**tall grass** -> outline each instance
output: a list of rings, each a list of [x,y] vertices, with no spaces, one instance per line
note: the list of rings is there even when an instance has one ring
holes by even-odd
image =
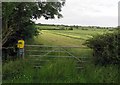
[[[20,64],[21,64],[21,70],[20,71],[18,76],[18,74],[13,76],[12,78],[10,75],[8,79],[3,81],[3,83],[114,83],[119,82],[118,79],[118,72],[117,66],[112,65],[104,67],[100,66],[96,66],[90,63],[88,64],[90,65],[86,64],[84,65],[84,69],[79,69],[75,68],[76,66],[76,61],[72,60],[74,59],[66,58],[62,58],[64,59],[58,58],[53,58],[53,60],[49,62],[46,62],[44,66],[40,69],[39,68],[33,69],[32,64],[31,64],[27,62],[26,65],[24,61],[21,62],[17,61],[16,62]],[[12,71],[16,71],[16,69],[20,68],[20,65],[19,67],[15,62],[11,64],[9,62],[9,72]],[[14,65],[18,66],[15,69],[11,68],[11,66],[12,66],[16,67]],[[29,66],[27,65],[29,64]],[[23,68],[25,69],[22,69]]]
[[[3,71],[2,70],[3,74],[3,78],[2,82],[5,83],[25,83],[26,81],[26,84],[29,80],[29,83],[32,77],[33,71],[33,69],[30,69],[33,67],[31,63],[31,61],[30,63],[28,59],[23,59],[25,60],[21,60],[11,61],[9,62],[4,64],[2,69]]]
[[[42,70],[39,71],[39,74],[40,82],[45,83],[65,83],[76,82],[73,80],[76,80],[77,72],[76,68],[75,67],[76,63],[71,59],[69,59],[63,58],[65,59],[58,58],[60,59],[55,59],[54,61],[46,63],[44,67],[40,69]]]
[[[119,77],[118,73],[119,71],[117,66],[111,65],[105,67],[101,66],[95,65],[89,59],[87,60],[91,62],[85,63],[83,65],[84,69],[76,69],[77,65],[79,65],[75,59],[71,58],[51,58],[47,56],[43,57],[44,58],[38,57],[30,57],[26,55],[24,60],[18,60],[13,62],[13,61],[6,63],[3,67],[3,74],[4,76],[3,83],[114,83],[119,82]],[[72,38],[59,35],[52,34],[52,32],[49,32],[43,31],[43,34],[39,36],[33,40],[27,41],[27,44],[41,44],[50,45],[69,46],[80,46],[84,44],[82,43],[86,41],[81,40],[77,40]],[[92,59],[92,50],[86,47],[87,48],[84,48],[64,49],[72,53],[77,56],[82,57],[91,57]],[[55,52],[51,53],[50,52],[49,56],[64,56],[69,54],[63,53],[53,53]],[[30,50],[29,49],[45,50],[52,50],[52,48],[48,49],[49,48],[35,48],[31,47],[26,49]],[[43,66],[40,68],[33,68],[35,64],[36,63],[41,63],[39,64]],[[51,60],[49,61],[43,62],[43,63],[38,60]],[[41,54],[38,50],[35,54]],[[34,54],[33,52],[30,53],[33,54]]]
[[[90,65],[86,65],[85,69],[82,70],[79,74],[79,79],[77,79],[81,82],[79,83],[83,82],[81,83],[118,83],[119,82],[118,79],[119,78],[118,74],[119,70],[118,72],[118,67],[113,65],[105,66],[107,67],[103,66],[96,66],[92,64],[88,64]]]

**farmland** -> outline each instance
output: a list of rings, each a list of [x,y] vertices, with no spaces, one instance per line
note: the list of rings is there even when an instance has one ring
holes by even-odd
[[[114,31],[109,31],[109,29],[86,29],[88,30],[80,29],[76,29],[72,30],[40,30],[40,31],[39,35],[28,41],[27,40],[27,44],[37,44],[49,46],[64,46],[73,47],[75,46],[80,48],[64,48],[67,52],[51,52],[50,54],[43,57],[42,58],[38,56],[28,56],[28,54],[43,54],[39,52],[42,50],[45,51],[49,50],[53,50],[56,48],[43,48],[31,47],[25,48],[29,50],[34,49],[36,49],[40,51],[30,53],[26,53],[26,59],[23,61],[15,62],[18,64],[22,63],[24,67],[25,68],[21,67],[19,68],[24,70],[22,71],[21,70],[21,75],[19,75],[16,77],[3,81],[4,82],[21,83],[19,82],[30,83],[113,83],[118,82],[118,71],[117,66],[113,65],[109,65],[105,67],[103,66],[95,66],[92,59],[93,58],[92,49],[88,48],[85,43],[87,39],[91,38],[95,36],[104,34],[105,33],[110,33]],[[73,53],[71,54],[79,58],[86,58],[85,61],[87,62],[79,64],[81,65],[85,68],[81,69],[76,68],[76,65],[78,65],[77,61],[75,59],[71,58],[64,58],[66,57],[60,58],[55,58],[58,56],[69,56],[67,55],[69,54],[67,53]],[[37,63],[35,62],[39,62],[43,67],[35,69],[33,69],[34,63]],[[49,62],[46,62],[40,63],[40,61],[36,61],[35,59],[42,60],[49,60]],[[57,47],[57,51],[62,50],[60,51],[64,51]],[[57,56],[53,58],[48,57],[49,56]],[[11,65],[15,64],[11,62]],[[5,66],[9,66],[7,63]],[[3,68],[7,71],[5,67]],[[29,70],[30,72],[28,73],[27,71]],[[15,66],[16,68],[18,67],[16,66]]]
[[[114,0],[114,4],[111,0],[107,4],[103,1],[91,3],[84,1],[80,2],[81,0],[74,1],[60,0],[52,0],[48,2],[48,0],[39,0],[41,1],[29,2],[22,2],[18,3],[14,2],[2,2],[0,6],[1,6],[1,14],[2,12],[1,23],[2,27],[1,34],[1,49],[2,53],[1,58],[1,81],[2,85],[6,85],[9,84],[13,85],[14,83],[21,84],[29,84],[48,83],[52,84],[61,83],[107,83],[113,84],[120,83],[120,26],[117,25],[116,20],[117,15],[112,16],[111,14],[115,13],[116,10],[113,8],[118,4]],[[114,6],[109,6],[112,2]],[[109,5],[108,9],[105,7]],[[104,5],[101,8],[100,5]]]

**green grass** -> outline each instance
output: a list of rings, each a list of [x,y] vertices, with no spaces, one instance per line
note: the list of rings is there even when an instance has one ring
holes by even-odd
[[[72,37],[77,39],[81,39],[85,40],[93,37],[94,36],[98,35],[99,33],[99,35],[101,34],[108,33],[112,32],[106,29],[92,29],[84,30],[81,29],[77,30],[58,30],[60,31],[56,30],[58,31],[54,30],[53,32],[53,30],[50,32],[57,34],[69,37],[73,38]]]
[[[73,40],[72,38],[59,35],[57,35],[47,31],[42,31],[42,34],[38,36],[35,38],[35,42],[43,44],[44,42],[44,45],[51,45],[55,46],[53,45],[62,46],[81,46],[83,42],[84,43],[86,41],[75,39]]]
[[[7,76],[7,78],[3,80],[3,83],[11,82],[12,83],[114,83],[119,82],[118,79],[119,75],[118,74],[118,67],[113,65],[106,66],[106,67],[94,65],[92,58],[92,49],[89,48],[84,44],[89,37],[87,36],[94,36],[98,34],[102,34],[110,31],[102,29],[100,29],[96,30],[90,29],[92,30],[72,30],[74,31],[68,30],[55,30],[57,31],[52,30],[48,31],[48,30],[39,31],[43,33],[33,39],[27,41],[27,44],[40,44],[52,46],[79,46],[82,48],[65,48],[67,51],[78,57],[90,57],[91,59],[87,59],[88,62],[86,63],[81,64],[77,64],[77,61],[73,58],[51,58],[47,56],[46,56],[42,58],[38,56],[34,57],[26,57],[25,60],[21,61],[18,60],[18,61],[6,63],[3,67],[3,70],[4,74],[9,73],[5,76]],[[52,56],[67,56],[69,55],[65,52],[61,53],[57,53],[53,52],[47,55]],[[44,48],[30,47],[26,49],[34,49],[46,51],[47,50],[52,50],[55,48]],[[36,68],[35,70],[33,67],[35,63],[41,63],[39,64],[43,66],[41,69]],[[84,69],[77,69],[76,66],[79,65],[83,65]],[[29,54],[43,54],[45,53],[36,52],[32,52]],[[41,62],[38,60],[51,60],[49,61]],[[16,75],[14,74],[15,75],[12,74],[13,72],[17,73]],[[13,75],[14,76],[12,77],[9,75]],[[56,49],[59,50],[61,49]],[[20,72],[17,71],[19,70]]]
[[[69,30],[65,31],[67,30],[60,30],[42,31],[42,34],[38,36],[40,37],[35,38],[35,41],[42,44],[43,42],[45,45],[49,45],[66,46],[81,46],[81,48],[79,48],[65,49],[67,50],[75,55],[79,57],[92,57],[92,49],[87,48],[84,44],[86,39],[91,38],[87,36],[95,36],[99,34],[102,34],[110,32],[111,31],[106,30],[102,29],[104,30],[99,29],[97,30],[72,30],[74,31]],[[118,78],[117,73],[118,75],[118,70],[116,66],[112,65],[113,66],[108,66],[104,67],[100,66],[96,66],[91,62],[88,63],[90,64],[85,64],[85,69],[81,71],[76,70],[74,75],[76,76],[74,77],[69,76],[70,79],[66,80],[68,79],[62,80],[54,80],[57,78],[50,80],[46,78],[49,78],[49,75],[43,76],[45,77],[45,80],[42,81],[45,82],[67,82],[67,83],[69,82],[74,83],[72,82],[87,83],[113,83],[118,82]],[[55,64],[56,63],[46,64],[48,65],[45,65],[49,67],[49,65],[53,64],[56,65],[60,63],[58,62]],[[49,73],[50,74],[54,76],[55,76],[53,72],[52,71],[50,72],[49,70]],[[53,69],[60,69],[56,67],[58,66],[51,68],[51,70]],[[62,64],[60,64],[61,66],[61,70],[63,70],[62,68]],[[43,74],[48,73],[48,71],[44,73],[44,71]],[[72,68],[73,67],[69,68],[69,69],[71,69],[72,71]],[[76,37],[79,37],[77,40]],[[61,61],[64,62],[65,62],[65,60]],[[69,63],[68,61],[68,65],[70,65]],[[72,65],[74,68],[74,64]],[[66,70],[68,70],[68,69],[67,67]],[[63,79],[65,76],[64,74],[64,76]],[[43,71],[44,69],[45,69],[44,67]],[[42,73],[40,74],[42,75]],[[83,38],[80,38],[81,37]],[[46,80],[48,81],[45,81]]]
[[[80,82],[85,83],[118,83],[119,82],[118,79],[118,72],[119,72],[117,68],[117,66],[111,65],[105,67],[103,66],[96,66],[92,64],[88,64],[90,65],[86,65],[85,69],[80,72],[79,74],[79,78]]]
[[[31,83],[29,82],[33,79],[32,78],[34,72],[32,68],[31,70],[32,67],[32,64],[29,62],[28,61],[30,60],[26,59],[25,60],[21,60],[11,61],[3,65],[3,81],[1,82],[6,83]]]
[[[42,68],[41,69],[39,73],[40,77],[40,81],[44,83],[62,83],[67,82],[67,83],[71,82],[75,82],[72,80],[75,79],[77,72],[76,68],[75,67],[75,63],[72,59],[68,59],[64,58],[65,59],[57,58],[59,59],[55,59],[55,60],[48,63],[46,63],[46,65]]]
[[[76,66],[76,62],[71,59],[65,59],[67,58],[62,59],[60,58],[56,58],[58,59],[53,59],[53,61],[47,62],[45,64],[41,69],[34,69],[31,67],[30,66],[31,64],[27,65],[29,64],[25,64],[23,65],[22,63],[22,67],[24,67],[24,71],[23,69],[20,75],[20,72],[19,75],[14,76],[13,78],[9,78],[9,79],[3,81],[3,83],[114,83],[119,82],[118,79],[118,72],[119,72],[117,68],[117,66],[108,66],[104,67],[98,66],[96,68],[96,66],[92,64],[86,65],[86,67],[85,68],[81,70],[78,70],[74,67]],[[16,65],[15,61],[14,63],[11,65],[10,63],[9,66],[10,66]],[[15,71],[15,69],[9,68],[11,69]],[[16,62],[20,62],[18,61],[16,61]],[[19,68],[18,66],[17,68]]]

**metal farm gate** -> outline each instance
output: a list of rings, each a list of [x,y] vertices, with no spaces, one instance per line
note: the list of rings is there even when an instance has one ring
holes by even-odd
[[[44,62],[48,61],[46,62],[52,61],[53,58],[61,58],[59,59],[66,58],[71,58],[73,59],[77,62],[78,66],[77,64],[76,68],[80,69],[84,68],[84,63],[85,63],[88,61],[86,60],[90,58],[86,57],[77,56],[71,52],[70,51],[70,50],[75,49],[79,49],[82,47],[76,46],[54,46],[40,45],[26,45],[25,48],[25,52],[27,57],[28,55],[31,59],[32,61],[32,59],[36,61],[35,62],[34,68],[41,68],[42,66],[41,62],[42,63]]]

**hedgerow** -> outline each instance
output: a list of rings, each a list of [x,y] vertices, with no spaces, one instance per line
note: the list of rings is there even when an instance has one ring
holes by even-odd
[[[120,48],[120,30],[117,30],[117,31],[113,33],[109,33],[101,35],[96,36],[88,40],[87,40],[86,44],[89,45],[87,46],[93,49],[93,55],[95,63],[96,64],[106,65],[109,64],[119,64],[120,66],[120,50],[119,52]]]

